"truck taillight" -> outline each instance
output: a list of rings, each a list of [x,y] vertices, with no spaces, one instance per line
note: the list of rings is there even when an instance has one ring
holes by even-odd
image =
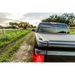
[[[44,55],[35,53],[34,51],[33,53],[33,62],[44,62]]]

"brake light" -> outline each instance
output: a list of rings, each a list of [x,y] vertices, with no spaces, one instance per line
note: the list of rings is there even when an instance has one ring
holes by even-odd
[[[33,53],[33,62],[44,62],[44,55],[38,54],[34,52]]]
[[[59,23],[51,22],[49,23],[52,24],[57,24]]]

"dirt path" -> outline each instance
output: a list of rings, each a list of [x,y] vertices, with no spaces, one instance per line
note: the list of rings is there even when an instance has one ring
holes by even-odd
[[[9,62],[31,62],[32,60],[32,54],[34,42],[34,36],[32,35],[33,36],[29,39],[23,42],[17,52],[13,55],[11,59],[9,59]],[[28,34],[27,36],[29,36]]]
[[[31,34],[29,33],[21,37],[13,42],[9,44],[5,47],[0,50],[0,59],[1,57],[6,51],[12,47],[13,47],[14,44],[25,36]]]

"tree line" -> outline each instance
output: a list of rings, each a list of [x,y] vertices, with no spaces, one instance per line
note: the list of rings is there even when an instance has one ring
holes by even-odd
[[[31,28],[36,28],[36,26],[34,26],[31,24],[27,22],[23,22],[21,21],[20,23],[14,22],[9,22],[9,25],[11,25],[13,29],[14,28],[24,28],[22,29]]]
[[[72,13],[65,13],[61,15],[59,15],[55,14],[48,17],[50,18],[46,18],[40,21],[44,22],[56,22],[61,23],[65,23],[69,25],[75,25],[75,21],[74,23],[75,19],[75,15]]]
[[[17,28],[24,28],[22,29],[31,28],[36,28],[36,26],[34,26],[31,24],[27,22],[23,22],[21,21],[20,23],[14,22],[9,22],[9,25],[11,26],[2,27],[4,26],[0,25],[0,28],[8,28],[6,29],[10,28],[14,28],[12,29]]]

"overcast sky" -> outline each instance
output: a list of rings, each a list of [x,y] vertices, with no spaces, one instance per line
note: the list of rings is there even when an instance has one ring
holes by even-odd
[[[49,17],[49,16],[54,14],[61,15],[65,12],[63,11],[66,10],[66,9],[4,9],[0,9],[0,25],[5,26],[9,25],[9,22],[18,22],[22,21],[26,22],[26,21],[30,23],[30,24],[37,25],[40,21],[41,23],[41,20]],[[73,9],[71,9],[67,9],[68,10],[69,10],[68,13],[71,13],[71,11],[69,11]],[[75,14],[75,10],[74,8],[73,10],[73,14]]]

